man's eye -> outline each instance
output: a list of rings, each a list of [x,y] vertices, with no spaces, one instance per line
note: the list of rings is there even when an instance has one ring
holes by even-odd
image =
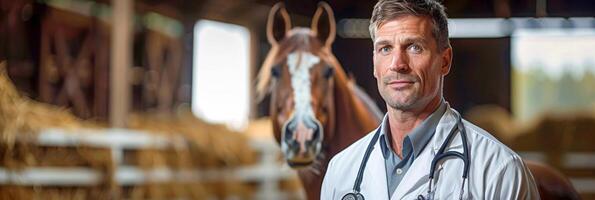
[[[422,50],[421,46],[420,46],[416,44],[413,44],[408,47],[408,48],[411,52],[416,53],[420,53]]]
[[[382,47],[377,51],[383,55],[387,55],[392,49],[392,48],[385,46],[386,47]]]

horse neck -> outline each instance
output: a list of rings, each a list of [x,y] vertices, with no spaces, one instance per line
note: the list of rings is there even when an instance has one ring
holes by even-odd
[[[332,140],[333,145],[329,147],[329,152],[331,156],[337,153],[365,135],[376,127],[379,123],[373,111],[367,109],[363,102],[360,101],[350,87],[349,84],[351,84],[347,79],[345,73],[342,71],[337,74],[335,78],[334,96],[335,114],[335,133]]]

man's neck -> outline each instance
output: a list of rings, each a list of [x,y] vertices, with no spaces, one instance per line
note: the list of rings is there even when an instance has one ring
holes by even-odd
[[[387,109],[388,113],[388,117],[390,128],[391,145],[396,154],[402,159],[402,146],[404,138],[416,127],[421,123],[434,111],[440,106],[441,97],[438,97],[431,100],[426,106],[421,109],[415,110],[400,110],[393,108],[389,106]]]

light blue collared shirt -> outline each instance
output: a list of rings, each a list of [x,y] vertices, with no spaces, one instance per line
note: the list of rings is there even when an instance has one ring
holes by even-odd
[[[388,119],[388,115],[385,115],[381,124],[380,145],[385,162],[386,175],[389,195],[390,197],[397,187],[413,162],[427,144],[434,134],[439,121],[446,110],[446,103],[443,98],[438,108],[420,124],[416,127],[404,138],[402,151],[403,159],[400,159],[392,148],[390,137],[390,127]]]

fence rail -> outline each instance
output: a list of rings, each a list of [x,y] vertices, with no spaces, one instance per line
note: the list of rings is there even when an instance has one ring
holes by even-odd
[[[278,181],[297,178],[296,173],[284,164],[278,161],[280,151],[274,141],[256,140],[251,140],[250,145],[260,154],[260,160],[256,165],[244,166],[235,168],[215,169],[176,169],[165,167],[146,169],[124,164],[123,157],[125,150],[151,149],[183,148],[186,143],[182,137],[165,137],[151,134],[141,131],[122,129],[90,130],[79,130],[75,133],[60,129],[48,129],[39,133],[38,138],[25,140],[40,146],[59,147],[92,147],[109,149],[115,166],[114,178],[117,185],[122,186],[140,185],[146,183],[154,183],[174,181],[181,182],[206,182],[224,179],[258,183],[260,186],[256,192],[256,199],[279,199],[289,196],[303,196],[300,191],[296,194],[289,194],[280,190]],[[109,176],[98,170],[87,167],[29,167],[22,169],[7,169],[0,166],[0,185],[41,186],[89,186],[96,185]]]

